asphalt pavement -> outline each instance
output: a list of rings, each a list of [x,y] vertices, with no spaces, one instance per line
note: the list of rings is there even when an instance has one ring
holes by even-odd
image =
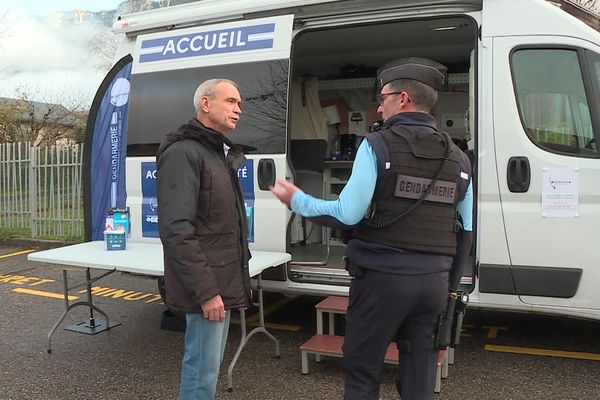
[[[165,306],[161,303],[155,280],[136,276],[114,273],[95,283],[94,303],[122,325],[94,336],[67,331],[62,328],[89,319],[89,310],[81,306],[72,310],[52,338],[52,354],[47,354],[47,334],[64,310],[61,267],[27,261],[26,253],[14,254],[32,249],[28,243],[12,243],[0,244],[0,399],[9,400],[39,399],[177,399],[183,333],[159,329]],[[600,399],[600,322],[545,316],[469,310],[460,346],[456,351],[455,364],[450,366],[449,377],[443,380],[438,400],[555,399]],[[275,359],[273,343],[263,335],[253,336],[242,353],[234,370],[232,393],[225,390],[226,372],[240,338],[240,324],[232,323],[216,399],[230,400],[271,399],[342,399],[343,371],[340,358],[324,357],[322,362],[309,361],[310,374],[302,376],[299,345],[315,333],[314,305],[322,298],[305,296],[294,298],[271,294],[266,296],[268,330],[281,342],[281,357]],[[381,399],[400,399],[394,388],[394,366],[386,364]],[[69,279],[83,280],[83,269],[69,270]],[[249,322],[256,321],[256,309],[248,310]],[[71,292],[81,300],[85,295],[80,288]],[[343,329],[343,320],[336,322]]]

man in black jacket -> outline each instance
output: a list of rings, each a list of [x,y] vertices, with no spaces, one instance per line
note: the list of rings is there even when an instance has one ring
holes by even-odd
[[[170,309],[185,314],[187,324],[181,376],[180,400],[201,400],[214,399],[218,375],[226,343],[231,309],[246,308],[250,305],[250,281],[248,269],[249,253],[247,245],[247,223],[241,188],[237,176],[237,170],[245,159],[241,149],[223,135],[235,129],[241,114],[241,96],[234,82],[224,79],[212,79],[203,82],[196,91],[193,100],[197,116],[166,136],[157,153],[157,192],[159,207],[159,229],[164,251],[166,302]]]

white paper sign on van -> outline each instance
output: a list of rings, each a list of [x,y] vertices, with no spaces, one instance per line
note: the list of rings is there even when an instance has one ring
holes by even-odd
[[[542,173],[542,216],[553,218],[572,218],[579,217],[579,168],[543,168]]]

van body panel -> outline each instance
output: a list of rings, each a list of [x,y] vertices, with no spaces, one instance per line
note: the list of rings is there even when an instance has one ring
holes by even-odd
[[[510,266],[554,268],[558,271],[583,271],[575,295],[571,298],[543,295],[534,296],[518,293],[522,302],[538,306],[544,306],[594,309],[597,316],[600,304],[593,282],[600,280],[600,270],[595,262],[593,252],[597,228],[600,223],[600,188],[595,183],[600,177],[600,161],[596,158],[578,157],[544,149],[534,143],[524,128],[515,88],[515,76],[511,64],[513,51],[520,48],[588,49],[597,53],[600,49],[592,43],[597,40],[598,33],[566,13],[541,1],[520,2],[492,0],[484,3],[483,38],[491,38],[488,46],[493,54],[490,65],[493,65],[492,95],[494,144],[496,152],[498,179],[503,218],[510,257]],[[579,207],[577,216],[559,218],[554,215],[544,215],[542,208],[542,197],[549,194],[543,190],[548,171],[561,171],[577,177],[578,198],[574,201]],[[507,169],[510,164],[510,157],[526,157],[530,166],[530,186],[526,192],[518,193],[511,191],[507,182]],[[514,271],[512,276],[517,292],[519,291],[519,274]],[[486,294],[480,294],[480,301],[484,301]]]
[[[592,63],[586,63],[600,53],[598,32],[544,0],[411,0],[407,1],[373,0],[286,2],[275,0],[233,0],[226,3],[216,0],[205,1],[124,16],[114,24],[114,30],[123,33],[117,59],[129,53],[134,57],[129,125],[142,134],[151,122],[139,122],[151,98],[162,98],[162,90],[136,92],[135,86],[147,86],[158,78],[173,83],[190,104],[184,107],[165,99],[181,111],[167,113],[183,124],[185,115],[192,116],[191,95],[195,89],[176,76],[184,74],[191,78],[216,71],[245,83],[242,123],[274,109],[281,116],[279,135],[256,138],[232,133],[231,139],[250,148],[242,185],[252,229],[250,249],[291,253],[298,248],[299,224],[261,182],[269,172],[258,165],[272,164],[274,178],[294,180],[298,177],[288,155],[294,134],[293,124],[307,122],[291,111],[299,100],[299,80],[318,76],[321,108],[335,104],[343,122],[354,109],[371,124],[376,118],[372,89],[376,67],[397,57],[422,56],[440,60],[450,66],[450,83],[440,96],[437,124],[452,121],[447,130],[458,139],[466,138],[476,160],[474,172],[475,205],[474,224],[475,243],[464,288],[471,291],[471,307],[546,313],[600,319],[600,296],[595,288],[600,276],[592,251],[600,218],[600,157],[596,157],[594,142],[578,149],[588,154],[570,154],[557,144],[539,144],[523,111],[534,101],[519,99],[533,87],[519,76],[514,63],[528,49],[571,49],[580,61],[592,122],[577,117],[573,123],[590,138],[599,139],[600,127],[600,83],[589,79],[600,75],[600,56]],[[324,265],[294,261],[294,267],[281,268],[283,279],[262,279],[263,288],[284,293],[321,295],[348,294],[348,278],[339,261],[326,260]],[[127,193],[132,215],[132,240],[158,242],[158,237],[148,237],[142,222],[154,219],[147,212],[155,206],[146,190],[154,157],[147,156],[127,158]],[[577,216],[561,217],[542,215],[542,199],[549,194],[543,180],[549,171],[560,170],[577,177]],[[245,28],[273,23],[272,46],[242,51],[229,51],[246,42]],[[261,62],[263,69],[281,67],[281,85],[273,85],[273,92],[254,94],[248,83],[265,84],[253,73]],[[530,179],[520,192],[509,179],[514,157],[527,163]],[[331,240],[341,246],[335,232],[313,227],[313,244],[323,246]],[[202,35],[213,35],[225,50],[203,55],[199,49],[207,44]],[[324,134],[314,139],[327,139],[333,151],[334,127],[323,125]],[[332,194],[333,185],[343,185],[345,177],[336,176],[337,182],[323,182],[323,194]],[[281,100],[277,107],[259,102],[274,96]],[[586,111],[570,105],[563,110]],[[141,54],[159,54],[153,60]],[[260,136],[260,129],[247,131]],[[261,128],[260,118],[252,122]],[[334,129],[349,129],[341,124]]]
[[[511,51],[520,48],[544,48],[551,46],[568,49],[585,48],[597,53],[600,49],[586,41],[568,37],[536,35],[528,36],[494,38],[494,98],[494,130],[499,178],[505,173],[511,156],[527,157],[531,170],[530,188],[524,193],[511,192],[505,179],[500,179],[500,192],[510,256],[512,265],[584,269],[584,273],[575,297],[569,299],[543,296],[520,296],[524,302],[533,304],[595,308],[600,309],[595,282],[600,281],[600,269],[591,255],[596,244],[597,231],[600,224],[600,186],[596,184],[600,179],[600,160],[555,153],[534,144],[523,127],[513,85],[506,82],[514,82],[510,59]],[[579,208],[576,216],[562,218],[546,214],[542,207],[543,196],[549,196],[544,180],[551,176],[548,171],[562,171],[578,180],[573,185],[578,191],[578,198],[573,201]]]
[[[113,24],[113,32],[118,33],[131,33],[147,31],[158,29],[164,30],[166,26],[181,25],[205,25],[222,21],[241,19],[243,15],[252,14],[277,10],[303,7],[313,4],[321,4],[335,2],[340,0],[234,0],[225,1],[221,0],[203,0],[201,4],[197,2],[175,6],[158,10],[151,10],[120,16]]]
[[[475,176],[477,183],[477,249],[477,263],[489,264],[510,265],[510,260],[504,227],[499,190],[499,181],[497,165],[495,144],[493,139],[494,123],[493,118],[494,112],[492,99],[494,95],[492,86],[488,84],[493,78],[492,57],[492,41],[483,37],[479,54],[479,82],[478,92],[479,126],[477,138],[477,162]]]
[[[158,226],[156,196],[156,166],[154,154],[158,144],[166,134],[195,115],[192,99],[197,85],[204,79],[219,77],[218,73],[236,73],[241,79],[235,79],[242,88],[242,117],[237,129],[229,135],[232,140],[247,147],[246,162],[238,172],[243,191],[249,225],[249,246],[251,250],[286,252],[286,227],[289,213],[269,191],[268,184],[261,184],[266,175],[271,175],[270,184],[287,176],[287,162],[285,152],[285,131],[281,130],[279,137],[281,144],[274,145],[269,136],[260,137],[264,130],[259,129],[269,123],[273,127],[278,121],[265,121],[274,114],[267,108],[261,116],[258,110],[268,105],[269,97],[277,97],[278,101],[286,101],[287,75],[290,53],[293,15],[280,16],[197,27],[165,32],[138,35],[133,49],[132,90],[130,108],[134,114],[130,120],[129,147],[145,157],[128,155],[127,162],[128,200],[131,204],[132,222],[131,240],[149,242],[158,241]],[[281,68],[276,78],[285,82],[254,82],[261,76],[245,77],[245,73],[258,70],[259,63],[261,74],[269,74],[269,68]],[[257,133],[249,143],[247,135],[240,139],[239,129],[253,129]],[[160,102],[164,101],[161,110],[152,113]],[[279,111],[285,120],[284,103]],[[277,149],[278,153],[268,153],[269,149]],[[127,47],[131,46],[131,40],[126,38]],[[253,221],[270,221],[265,224]],[[207,46],[211,51],[203,52]],[[261,167],[268,164],[267,170]]]
[[[150,32],[154,30],[162,30],[193,25],[201,25],[243,19],[255,19],[260,17],[294,13],[297,20],[303,23],[311,19],[321,19],[331,17],[339,19],[349,15],[365,15],[401,9],[424,15],[446,13],[451,11],[458,12],[470,12],[482,9],[482,0],[406,0],[399,4],[398,0],[307,0],[301,1],[279,0],[229,0],[225,3],[221,0],[203,0],[202,3],[197,2],[170,7],[158,10],[152,10],[119,16],[113,25],[113,31],[133,36],[143,32]],[[369,16],[372,22],[374,16]]]
[[[484,0],[483,5],[483,11],[484,17],[482,25],[482,37],[489,37],[535,35],[553,34],[551,35],[587,38],[592,42],[597,41],[598,32],[581,21],[545,0]]]
[[[260,159],[273,159],[275,165],[276,179],[285,179],[287,168],[286,154],[278,154],[254,156],[248,153],[247,158],[254,160],[254,174],[255,178],[254,201],[254,240],[249,243],[249,249],[254,250],[281,252],[286,252],[287,247],[286,236],[286,228],[289,217],[287,208],[283,207],[277,198],[268,190],[261,190],[258,185],[257,180],[259,175],[258,166]]]

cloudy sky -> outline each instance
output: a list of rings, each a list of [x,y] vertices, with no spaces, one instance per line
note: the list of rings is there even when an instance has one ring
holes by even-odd
[[[97,88],[107,71],[98,71],[95,58],[88,49],[89,39],[105,28],[98,23],[86,23],[82,25],[75,25],[62,20],[60,12],[79,10],[99,11],[115,9],[124,0],[36,0],[18,1],[0,0],[0,97],[15,97],[15,88],[25,87],[35,100],[47,102],[57,102],[64,98],[75,98],[89,107]]]

